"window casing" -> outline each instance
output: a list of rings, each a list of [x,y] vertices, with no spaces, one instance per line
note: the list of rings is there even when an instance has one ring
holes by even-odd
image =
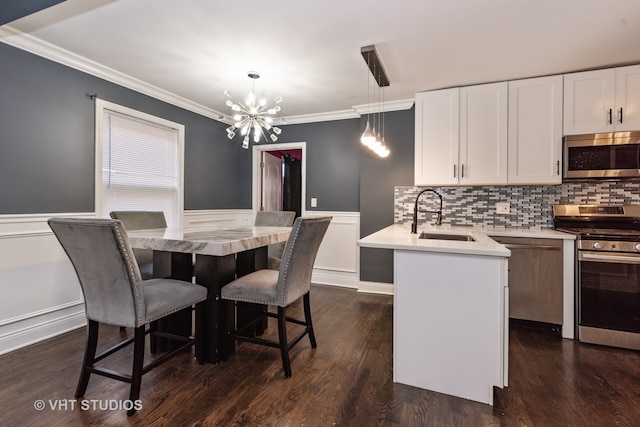
[[[184,125],[179,124],[96,98],[96,186],[95,207],[97,216],[107,218],[112,210],[132,210],[163,211],[169,227],[182,227],[183,202]]]

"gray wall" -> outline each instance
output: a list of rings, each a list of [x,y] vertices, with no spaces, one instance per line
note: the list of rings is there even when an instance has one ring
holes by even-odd
[[[86,94],[96,94],[103,99],[186,125],[185,144],[185,210],[251,208],[251,152],[227,141],[224,124],[4,44],[0,43],[0,93],[2,97],[0,104],[0,214],[56,213],[61,212],[93,212],[94,205],[94,103]]]
[[[413,109],[385,113],[385,140],[392,153],[386,158],[382,159],[360,143],[360,137],[366,123],[366,118],[283,126],[283,132],[278,142],[307,142],[307,210],[360,212],[360,235],[365,236],[394,223],[394,186],[413,185],[414,171],[414,131],[415,113]],[[360,252],[360,280],[388,283],[393,283],[393,252],[389,250],[362,248]],[[318,208],[310,208],[310,197],[318,197]]]
[[[394,223],[394,205],[388,201],[394,199],[394,187],[401,185],[413,185],[414,177],[414,133],[415,113],[413,109],[385,113],[385,143],[392,153],[386,158],[382,159],[361,144],[360,181],[360,228],[361,238]],[[360,280],[367,281],[389,283],[393,283],[393,251],[389,250],[368,248],[361,248],[360,255]],[[366,117],[361,120],[361,133],[366,125]]]
[[[305,205],[307,210],[356,212],[360,211],[359,202],[359,161],[360,151],[357,143],[361,132],[359,118],[333,121],[282,126],[283,130],[278,142],[307,142],[307,180]],[[318,204],[317,208],[311,208],[309,200],[313,197],[317,198]]]
[[[94,212],[94,103],[86,94],[96,94],[99,98],[177,122],[185,125],[185,210],[225,209],[251,209],[251,150],[242,150],[239,141],[227,140],[224,124],[7,45],[0,43],[0,172],[0,214],[23,214],[79,212]],[[278,142],[307,142],[307,210],[361,212],[361,234],[366,235],[393,223],[393,186],[413,184],[413,155],[414,111],[407,111],[385,113],[386,141],[392,152],[388,158],[380,159],[360,144],[359,139],[365,125],[361,118],[285,126]],[[361,257],[361,279],[370,281],[391,282],[393,273],[391,256],[385,251],[363,250]],[[310,208],[311,197],[318,198],[318,207]]]

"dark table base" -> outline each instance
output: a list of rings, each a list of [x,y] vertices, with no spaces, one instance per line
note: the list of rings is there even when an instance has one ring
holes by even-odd
[[[208,289],[208,296],[204,304],[202,317],[203,349],[204,361],[210,363],[226,361],[235,350],[235,342],[230,334],[237,322],[238,328],[266,311],[266,306],[240,302],[235,308],[233,301],[222,300],[220,296],[222,287],[236,278],[254,271],[267,267],[267,246],[225,256],[196,255],[195,269],[191,254],[154,251],[154,277],[169,277],[180,280],[191,281],[194,275],[196,284],[204,286]],[[186,335],[192,334],[192,310],[186,309],[158,321],[157,330]],[[163,351],[171,350],[175,343],[158,337],[156,342],[152,344],[152,350],[157,349]],[[266,315],[264,321],[256,326],[255,335],[261,335],[266,328]]]

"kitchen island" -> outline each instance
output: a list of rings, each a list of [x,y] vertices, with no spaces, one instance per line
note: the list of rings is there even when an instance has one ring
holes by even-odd
[[[394,382],[405,384],[493,405],[493,386],[507,386],[508,374],[508,288],[507,277],[509,250],[476,229],[461,227],[439,226],[422,226],[418,234],[411,234],[408,224],[395,224],[359,240],[359,247],[394,249]]]

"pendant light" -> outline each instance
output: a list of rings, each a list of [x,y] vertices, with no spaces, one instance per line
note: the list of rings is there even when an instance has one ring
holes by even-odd
[[[371,128],[369,119],[370,117],[370,113],[368,110],[367,115],[367,120],[366,124],[365,129],[361,136],[361,141],[365,146],[369,146],[375,139],[375,135]],[[367,74],[367,101],[369,104],[370,98],[370,94],[369,90],[370,86],[369,77],[369,71]],[[370,52],[367,52],[367,64],[369,64],[370,56]]]
[[[389,81],[385,73],[380,60],[375,50],[375,46],[371,45],[366,47],[361,48],[361,53],[367,65],[369,71],[371,72],[378,87],[378,97],[374,92],[374,98],[373,107],[374,111],[373,118],[373,128],[370,124],[370,120],[371,102],[369,94],[369,72],[367,75],[367,99],[368,103],[367,122],[361,138],[362,143],[376,153],[379,157],[384,158],[390,154],[390,150],[386,146],[384,140],[384,87],[389,85]],[[377,120],[378,132],[376,132],[376,122]],[[378,110],[378,102],[382,102]],[[382,136],[379,135],[381,130]],[[382,96],[379,95],[382,91]]]

